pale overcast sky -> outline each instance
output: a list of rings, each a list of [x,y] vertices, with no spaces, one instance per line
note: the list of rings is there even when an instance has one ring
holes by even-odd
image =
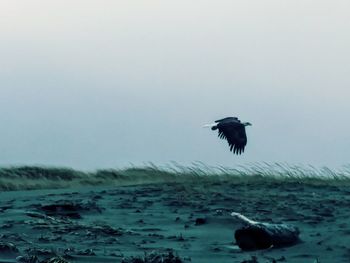
[[[80,169],[123,167],[130,163],[138,165],[149,162],[164,164],[174,161],[185,165],[197,160],[212,165],[234,166],[254,162],[280,162],[336,167],[350,163],[350,2],[346,0],[333,1],[327,0],[226,0],[176,0],[112,0],[61,0],[57,1],[37,0],[2,0],[0,7],[0,165],[37,164],[74,167]],[[218,139],[210,129],[203,129],[202,125],[225,116],[235,116],[254,125],[247,128],[248,142],[245,153],[241,156],[234,156],[229,150],[227,143]]]

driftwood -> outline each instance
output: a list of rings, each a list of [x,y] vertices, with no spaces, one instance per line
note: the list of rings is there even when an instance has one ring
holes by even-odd
[[[299,241],[299,231],[297,227],[290,225],[286,224],[282,224],[264,223],[251,220],[244,216],[238,213],[234,212],[230,214],[245,225],[235,231],[235,237],[237,245],[243,250],[252,250],[265,249],[273,247],[278,247],[289,246],[295,244]]]

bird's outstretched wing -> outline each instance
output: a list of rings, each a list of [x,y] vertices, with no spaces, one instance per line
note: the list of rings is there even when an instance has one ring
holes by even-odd
[[[240,154],[245,151],[244,150],[245,147],[247,143],[247,139],[244,125],[243,125],[239,122],[231,122],[227,123],[220,123],[217,125],[218,131],[218,136],[219,138],[227,140],[228,143],[230,147],[230,151],[231,151],[236,154]]]
[[[238,118],[236,117],[228,117],[214,121],[217,123],[231,121],[240,122]]]

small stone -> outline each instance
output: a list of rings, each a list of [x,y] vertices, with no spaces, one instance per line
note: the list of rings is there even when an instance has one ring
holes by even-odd
[[[201,225],[202,225],[206,223],[207,219],[206,221],[206,218],[197,218],[195,221],[195,225],[198,225],[196,226]]]

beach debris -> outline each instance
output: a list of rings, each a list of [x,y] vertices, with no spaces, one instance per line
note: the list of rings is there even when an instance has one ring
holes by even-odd
[[[82,218],[78,211],[82,210],[82,208],[79,204],[67,203],[59,203],[57,204],[43,205],[39,208],[47,214],[45,215],[52,216],[59,216],[68,217],[74,219],[78,219]]]
[[[13,223],[4,223],[6,224],[2,224],[0,227],[1,229],[5,229],[12,228],[13,227]]]
[[[23,263],[37,263],[39,262],[37,257],[35,256],[20,256],[16,257],[16,262]]]
[[[185,241],[185,239],[182,234],[181,232],[180,234],[177,238],[177,241],[181,241],[179,242]]]
[[[61,257],[52,257],[54,258],[50,258],[41,262],[42,263],[69,263],[68,261]]]
[[[2,213],[9,209],[13,208],[13,205],[4,205],[0,207],[0,213]]]
[[[196,218],[195,223],[196,226],[205,224],[207,220],[206,218]]]
[[[218,216],[222,216],[224,214],[223,210],[219,209],[218,208],[215,212],[216,215]]]
[[[16,261],[20,263],[39,263],[39,260],[37,256],[18,256],[17,258],[16,256]]]
[[[12,243],[2,243],[1,241],[0,246],[0,253],[3,254],[17,254],[19,251],[16,246]]]
[[[40,256],[48,257],[52,257],[57,255],[56,252],[51,249],[43,248],[29,248],[25,250],[27,254],[31,255]]]
[[[104,234],[110,236],[119,236],[123,235],[123,231],[124,232],[121,228],[115,228],[105,224],[101,225],[97,225],[92,227],[90,227],[90,231],[97,234]]]
[[[231,216],[240,221],[244,226],[240,228],[235,231],[235,239],[238,246],[243,250],[252,250],[267,249],[273,247],[277,247],[290,246],[296,244],[299,240],[299,229],[292,225],[287,224],[283,224],[265,223],[252,220],[239,213],[233,212],[232,211]]]
[[[251,259],[245,260],[240,263],[259,263],[256,256],[251,256]]]
[[[135,257],[127,258],[122,260],[122,263],[181,263],[183,262],[180,257],[179,257],[176,255],[171,251],[169,253],[163,254],[155,252],[151,252],[150,254],[145,253],[143,257]]]
[[[96,255],[94,251],[91,249],[85,249],[87,250],[79,251],[78,250],[77,255],[90,256],[94,256]]]
[[[55,217],[64,217],[72,219],[81,219],[82,217],[81,212],[91,211],[101,213],[102,209],[98,207],[96,203],[91,201],[86,203],[78,202],[72,202],[68,200],[61,200],[54,203],[53,204],[39,205],[35,206],[40,210],[46,214],[44,215]]]
[[[70,262],[59,256],[55,256],[50,258],[42,259],[44,260],[39,260],[39,259],[36,255],[32,256],[27,255],[25,256],[18,256],[16,259],[17,262],[22,263],[70,263]]]
[[[43,219],[47,219],[49,218],[45,215],[37,212],[30,211],[26,211],[25,214],[29,217]],[[49,219],[53,220],[55,219],[51,217]]]

